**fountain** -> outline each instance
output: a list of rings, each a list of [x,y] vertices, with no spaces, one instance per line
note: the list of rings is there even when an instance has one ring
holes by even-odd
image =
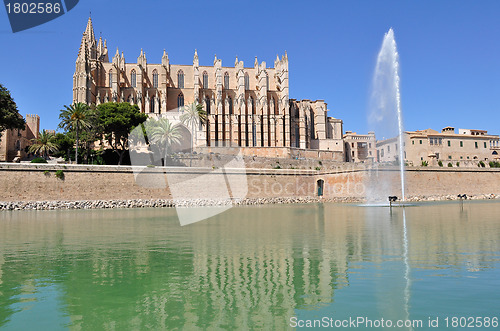
[[[375,131],[379,140],[392,137],[398,137],[398,148],[399,155],[395,162],[399,163],[401,194],[400,200],[403,205],[405,201],[405,186],[404,163],[405,155],[404,151],[403,126],[401,103],[399,69],[399,58],[392,28],[385,34],[377,59],[372,85],[372,89],[370,101],[370,111],[368,119],[370,129]],[[369,180],[366,186],[366,194],[367,202],[376,202],[391,196],[395,195],[396,191],[392,182],[383,178],[380,167],[376,166],[371,169],[369,176]]]

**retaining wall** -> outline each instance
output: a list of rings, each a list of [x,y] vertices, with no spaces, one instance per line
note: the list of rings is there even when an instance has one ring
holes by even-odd
[[[208,168],[163,167],[149,168],[141,168],[142,172],[139,176],[134,176],[134,168],[129,166],[110,166],[7,164],[0,164],[0,201],[93,200],[160,199],[185,198],[217,198],[226,191],[233,196],[252,198],[295,197],[313,197],[318,194],[317,180],[324,180],[324,198],[364,197],[367,191],[374,190],[375,194],[384,197],[388,195],[400,195],[400,178],[397,169],[389,167],[371,171],[359,166],[347,164],[343,167],[321,171],[314,170],[232,169],[225,170]],[[423,197],[464,194],[470,195],[500,194],[500,169],[457,169],[435,168],[417,169],[411,168],[406,171],[406,195]],[[55,170],[63,170],[65,179],[61,180],[55,177]],[[170,186],[176,188],[173,196]]]

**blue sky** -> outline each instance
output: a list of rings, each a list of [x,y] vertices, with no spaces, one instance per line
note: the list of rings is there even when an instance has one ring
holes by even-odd
[[[0,9],[0,82],[10,90],[22,114],[35,113],[41,115],[41,128],[53,129],[57,127],[59,110],[72,102],[72,76],[82,34],[91,10],[95,33],[106,38],[111,55],[119,48],[124,54],[127,62],[135,62],[141,48],[146,51],[148,62],[159,64],[164,47],[169,54],[171,64],[191,64],[194,50],[198,49],[201,65],[211,65],[215,54],[222,59],[223,66],[233,66],[236,54],[248,66],[253,66],[255,55],[272,67],[276,54],[287,52],[289,57],[290,97],[298,99],[323,99],[328,103],[329,115],[344,120],[344,129],[366,133],[370,85],[377,55],[385,32],[393,26],[400,56],[402,104],[406,129],[412,130],[430,128],[439,129],[449,125],[462,128],[485,129],[494,134],[500,134],[500,1],[372,1],[187,1],[114,1],[80,0],[79,4],[68,13],[48,23],[22,32],[12,33],[5,10]]]

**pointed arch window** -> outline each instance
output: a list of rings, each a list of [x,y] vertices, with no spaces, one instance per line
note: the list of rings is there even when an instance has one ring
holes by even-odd
[[[227,72],[225,72],[224,77],[224,87],[225,89],[229,89],[229,73]]]
[[[156,69],[153,72],[153,86],[154,88],[158,88],[158,73]]]
[[[180,108],[184,106],[184,97],[182,93],[179,93],[178,97],[177,98],[177,107]]]
[[[255,107],[255,103],[253,97],[250,97],[251,104],[252,110],[251,108],[252,114],[256,115],[254,114],[256,114]]]
[[[245,90],[249,90],[249,77],[248,73],[245,73],[244,80]]]
[[[269,77],[267,73],[266,74],[266,91],[269,91]]]
[[[233,113],[233,107],[232,98],[230,97],[228,97],[228,107],[229,115],[232,115]]]
[[[137,71],[133,70],[131,72],[131,86],[135,88],[136,86],[137,88],[136,79],[136,72]]]
[[[210,99],[207,95],[207,97],[205,97],[205,100],[206,112],[209,116],[210,114]]]
[[[203,90],[204,89],[208,89],[208,75],[206,71],[204,71],[202,77]]]
[[[110,70],[109,73],[109,87],[112,87],[113,75],[112,70]]]
[[[151,97],[150,102],[150,113],[154,113],[155,107],[155,97]]]
[[[178,86],[178,88],[184,88],[184,74],[182,70],[179,70],[177,74]]]

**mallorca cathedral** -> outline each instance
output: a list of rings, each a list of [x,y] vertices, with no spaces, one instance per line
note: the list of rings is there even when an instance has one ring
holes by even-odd
[[[96,41],[90,17],[82,38],[73,79],[73,102],[82,102],[89,105],[110,102],[127,102],[137,105],[141,111],[156,117],[168,116],[168,112],[195,102],[203,104],[208,116],[207,124],[203,126],[203,136],[207,146],[258,147],[285,147],[289,149],[323,152],[331,155],[332,159],[342,160],[344,148],[342,138],[342,120],[327,116],[327,104],[322,100],[297,100],[289,98],[288,59],[286,52],[281,59],[277,56],[273,68],[268,68],[265,62],[259,63],[256,57],[253,67],[245,67],[243,61],[235,60],[234,66],[228,67],[222,65],[222,60],[215,57],[212,66],[200,66],[197,52],[195,50],[192,65],[171,64],[168,55],[164,50],[160,64],[147,63],[146,52],[141,51],[135,63],[126,63],[124,55],[117,50],[114,56],[109,60],[107,43],[100,38]]]

